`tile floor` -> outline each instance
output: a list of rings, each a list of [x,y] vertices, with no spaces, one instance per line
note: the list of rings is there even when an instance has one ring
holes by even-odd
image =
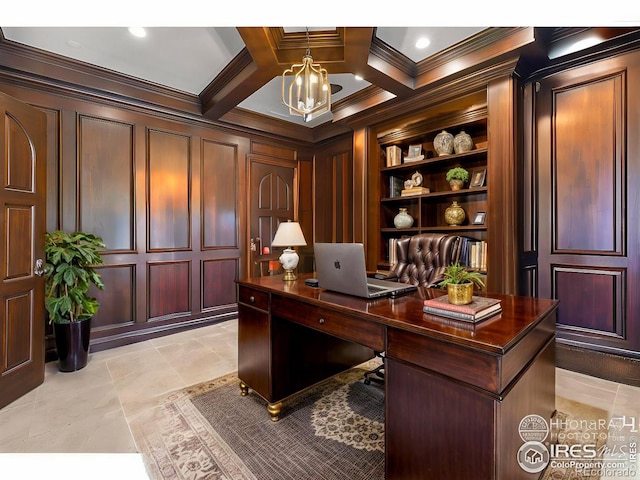
[[[0,410],[0,453],[136,453],[136,446],[129,430],[129,422],[153,408],[160,397],[168,392],[232,372],[237,369],[237,321],[233,320],[219,324],[91,354],[87,367],[74,373],[60,373],[55,362],[47,363],[44,384],[15,402]],[[603,409],[611,415],[626,415],[640,422],[640,388],[625,385],[564,370],[556,369],[557,408],[561,410],[562,402],[571,399]]]

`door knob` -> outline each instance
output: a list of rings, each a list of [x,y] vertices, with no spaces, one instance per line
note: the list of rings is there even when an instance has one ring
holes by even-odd
[[[39,258],[40,259],[37,259],[35,264],[34,273],[37,276],[42,276],[45,272],[44,264],[43,260]]]

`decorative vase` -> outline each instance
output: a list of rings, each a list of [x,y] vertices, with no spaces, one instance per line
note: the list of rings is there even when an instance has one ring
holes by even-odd
[[[453,179],[449,182],[451,189],[451,190],[456,191],[461,190],[461,189],[464,184],[464,183],[462,180],[458,179]]]
[[[91,318],[87,319],[68,323],[54,323],[55,342],[59,363],[58,367],[61,372],[72,372],[83,368],[87,365],[90,339],[91,323]]]
[[[405,228],[409,228],[413,225],[414,219],[407,212],[407,208],[400,208],[398,214],[394,218],[394,224],[396,228],[401,229]]]
[[[471,151],[473,148],[473,142],[470,135],[462,131],[454,137],[453,142],[454,150],[456,154]]]
[[[433,143],[434,148],[438,156],[449,155],[453,152],[453,135],[444,130],[435,136]]]
[[[473,292],[473,283],[469,282],[468,283],[456,284],[447,284],[447,291],[448,299],[449,303],[456,305],[464,305],[468,304],[472,302]]]
[[[446,221],[448,225],[455,226],[460,225],[465,221],[466,215],[464,209],[458,205],[457,201],[453,201],[452,205],[446,208],[444,215]]]

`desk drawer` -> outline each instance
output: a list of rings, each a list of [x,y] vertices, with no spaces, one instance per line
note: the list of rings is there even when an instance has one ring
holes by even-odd
[[[269,293],[259,290],[257,290],[242,286],[239,286],[239,302],[246,304],[265,311],[269,311]]]
[[[384,325],[362,319],[342,312],[306,304],[281,297],[275,296],[272,303],[272,316],[280,317],[315,329],[328,334],[363,345],[378,351],[384,350]]]

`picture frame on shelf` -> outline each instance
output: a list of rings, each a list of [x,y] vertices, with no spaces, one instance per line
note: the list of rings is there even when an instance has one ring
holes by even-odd
[[[487,168],[481,168],[472,171],[470,182],[469,184],[469,188],[480,187],[485,186]]]
[[[415,158],[419,157],[422,153],[422,146],[423,145],[420,144],[416,145],[410,145],[408,150],[408,154],[407,157],[410,158]]]
[[[479,211],[475,213],[475,214],[472,221],[472,225],[484,225],[486,217],[486,211]]]

